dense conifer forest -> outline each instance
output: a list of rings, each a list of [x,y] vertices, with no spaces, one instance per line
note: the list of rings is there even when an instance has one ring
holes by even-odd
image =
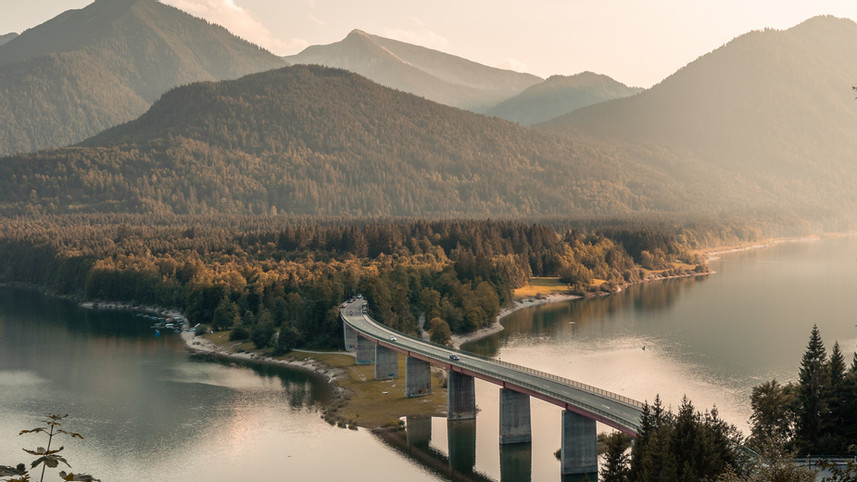
[[[344,299],[361,292],[369,301],[372,315],[386,324],[405,333],[416,334],[421,314],[433,329],[454,333],[470,332],[493,322],[502,306],[511,302],[512,289],[526,284],[532,276],[558,276],[577,293],[599,292],[608,293],[652,276],[706,271],[706,261],[693,251],[695,235],[666,227],[641,231],[619,226],[604,231],[510,221],[365,219],[361,221],[275,216],[156,216],[100,214],[96,215],[31,216],[4,219],[0,245],[0,258],[5,259],[0,281],[39,285],[59,294],[90,300],[121,301],[183,309],[192,324],[203,323],[217,330],[238,329],[238,336],[254,337],[260,347],[272,344],[275,332],[292,345],[335,348],[340,344],[341,328],[335,307]]]

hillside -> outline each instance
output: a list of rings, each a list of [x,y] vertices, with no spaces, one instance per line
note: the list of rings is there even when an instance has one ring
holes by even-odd
[[[798,199],[805,201],[814,199],[817,205],[835,209],[854,210],[857,179],[857,106],[851,88],[857,78],[857,67],[852,58],[857,45],[857,25],[853,21],[831,17],[816,17],[785,31],[770,30],[751,32],[698,59],[654,87],[636,96],[587,107],[545,124],[544,128],[578,135],[582,132],[602,137],[655,143],[679,155],[688,155],[702,160],[710,166],[740,175],[788,203]]]
[[[200,213],[282,213],[335,215],[464,216],[489,217],[567,215],[585,216],[723,209],[727,201],[710,202],[720,190],[709,185],[701,170],[686,162],[639,147],[623,149],[593,140],[572,142],[492,118],[452,108],[381,86],[349,72],[315,66],[296,66],[243,77],[235,81],[197,83],[169,91],[141,118],[109,130],[77,146],[0,159],[0,212],[17,213],[37,207],[47,212],[108,211]],[[735,203],[752,190],[737,182],[724,192],[746,193],[734,196]]]
[[[547,121],[577,109],[609,100],[626,97],[639,93],[642,89],[629,87],[607,76],[584,71],[573,76],[552,76],[543,82],[530,87],[516,96],[504,101],[488,110],[486,114],[503,118],[527,126]]]
[[[444,104],[477,112],[481,112],[541,81],[537,76],[489,67],[458,57],[434,50],[354,30],[344,40],[329,45],[311,46],[296,55],[284,57],[290,64],[315,64],[344,69],[357,73],[385,86],[411,93]]]
[[[138,117],[163,93],[173,87],[195,81],[236,78],[246,74],[285,65],[278,57],[232,35],[224,29],[153,0],[99,0],[82,9],[68,11],[43,24],[26,31],[0,47],[0,151],[0,155],[78,142],[106,128]]]
[[[17,37],[19,35],[16,33],[7,33],[9,34],[0,35],[0,45],[7,43]]]

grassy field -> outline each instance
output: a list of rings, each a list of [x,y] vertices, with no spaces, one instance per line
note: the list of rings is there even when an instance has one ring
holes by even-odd
[[[513,295],[515,299],[533,298],[539,294],[545,295],[554,294],[567,294],[569,291],[569,286],[562,282],[556,277],[533,277],[528,285],[514,290]]]
[[[399,354],[399,378],[392,380],[374,380],[374,365],[355,365],[355,359],[348,355],[333,354],[327,355],[313,353],[308,356],[331,367],[345,370],[346,376],[334,382],[345,390],[340,399],[327,408],[328,419],[364,427],[382,427],[397,426],[399,417],[408,415],[439,416],[446,416],[446,389],[441,386],[441,380],[432,372],[432,393],[426,396],[411,398],[405,398],[405,356]],[[304,354],[296,351],[293,356],[299,359]]]

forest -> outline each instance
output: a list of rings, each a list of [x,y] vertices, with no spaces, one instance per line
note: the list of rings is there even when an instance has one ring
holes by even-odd
[[[341,328],[336,308],[343,299],[361,293],[368,299],[372,316],[391,327],[409,334],[417,333],[419,316],[424,314],[435,340],[446,343],[450,334],[469,332],[493,322],[502,306],[510,303],[513,289],[525,285],[532,276],[555,276],[577,293],[609,293],[652,276],[706,272],[706,260],[694,251],[687,234],[664,230],[635,231],[626,226],[610,230],[559,228],[545,224],[514,221],[367,219],[357,222],[345,219],[271,216],[201,216],[96,214],[6,218],[0,239],[0,281],[41,286],[57,294],[89,300],[120,301],[182,309],[192,324],[202,323],[216,330],[233,330],[232,337],[253,339],[262,348],[279,341],[283,351],[297,346],[336,348],[341,344]]]
[[[837,209],[800,196],[800,189],[791,190],[786,200],[771,196],[769,192],[738,177],[711,168],[690,157],[676,155],[650,145],[634,145],[582,136],[573,138],[528,129],[505,121],[451,108],[384,87],[349,72],[315,66],[296,66],[250,75],[234,81],[196,83],[170,90],[139,119],[110,129],[76,146],[0,158],[0,215],[18,215],[34,209],[47,214],[109,212],[196,214],[270,214],[495,218],[551,216],[626,216],[661,213],[677,216],[751,216],[764,211],[793,213],[805,219],[841,219]],[[840,204],[851,198],[842,195]]]

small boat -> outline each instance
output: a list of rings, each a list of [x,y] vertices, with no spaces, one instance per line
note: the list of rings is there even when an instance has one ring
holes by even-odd
[[[158,337],[156,336],[160,336],[160,331],[157,329],[156,328],[154,335],[154,336]]]

